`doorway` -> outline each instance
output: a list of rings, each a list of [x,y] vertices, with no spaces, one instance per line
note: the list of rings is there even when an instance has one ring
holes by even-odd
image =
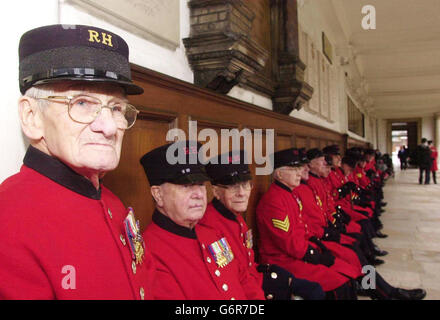
[[[402,146],[406,146],[408,149],[408,154],[411,159],[416,150],[420,136],[420,119],[413,119],[411,120],[389,120],[390,127],[390,145],[389,152],[392,153],[394,163],[399,163],[397,156],[398,152]]]

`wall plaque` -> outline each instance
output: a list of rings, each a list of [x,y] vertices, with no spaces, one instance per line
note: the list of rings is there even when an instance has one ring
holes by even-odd
[[[330,63],[332,64],[333,56],[333,48],[329,40],[325,34],[326,33],[322,32],[322,50],[324,54]]]
[[[126,30],[158,44],[173,49],[179,46],[180,42],[180,17],[179,0],[78,0],[68,0],[67,2],[80,7],[88,13],[111,23]]]

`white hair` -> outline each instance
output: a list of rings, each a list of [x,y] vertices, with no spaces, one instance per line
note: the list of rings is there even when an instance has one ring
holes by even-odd
[[[49,102],[47,100],[41,99],[39,98],[46,98],[46,97],[54,95],[55,91],[53,85],[47,84],[43,85],[41,85],[32,87],[27,90],[24,95],[31,98],[36,99],[40,108],[43,108],[47,106]]]

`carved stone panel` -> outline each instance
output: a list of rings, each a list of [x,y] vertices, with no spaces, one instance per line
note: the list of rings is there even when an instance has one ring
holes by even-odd
[[[297,0],[254,0],[250,1],[236,0],[192,0],[188,2],[191,13],[190,21],[191,29],[189,38],[183,39],[189,62],[194,72],[195,83],[200,86],[209,88],[221,93],[228,93],[232,87],[238,84],[272,98],[273,110],[280,113],[288,114],[295,109],[300,109],[305,102],[309,100],[313,92],[313,88],[304,81],[305,65],[299,57]]]
[[[193,0],[187,3],[191,10],[191,33],[189,38],[183,39],[189,61],[194,72],[195,84],[212,89],[220,93],[228,93],[233,86],[239,83],[245,83],[247,78],[262,70],[265,66],[269,54],[267,50],[252,39],[249,35],[255,15],[242,0],[235,0],[220,1],[215,0]]]
[[[319,85],[319,59],[318,52],[313,42],[309,41],[307,49],[308,62],[307,69],[307,81],[310,85],[310,86],[314,88],[314,94],[308,102],[306,109],[309,112],[315,114],[319,113],[319,92],[320,94]]]
[[[320,110],[320,114],[323,118],[328,119],[329,117],[329,76],[328,78],[329,72],[329,67],[325,59],[324,55],[319,54],[319,90]]]
[[[332,122],[336,121],[338,117],[339,108],[338,81],[338,76],[336,68],[333,66],[329,66],[329,106],[330,110],[329,115],[329,121]]]

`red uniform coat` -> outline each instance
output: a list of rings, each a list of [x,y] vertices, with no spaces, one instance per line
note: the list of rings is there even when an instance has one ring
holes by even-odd
[[[296,277],[319,283],[324,291],[330,291],[339,287],[348,281],[349,277],[357,277],[358,271],[346,262],[336,258],[335,264],[330,267],[322,265],[316,265],[307,263],[302,260],[309,245],[315,247],[314,244],[307,240],[310,236],[307,224],[302,217],[302,205],[299,199],[295,199],[294,196],[289,189],[276,181],[262,197],[257,207],[256,215],[259,234],[259,243],[261,262],[263,263],[276,264],[293,273]]]
[[[362,220],[367,219],[367,217],[359,212],[354,209],[356,208],[363,210],[363,208],[358,207],[352,204],[350,195],[344,198],[339,199],[339,194],[337,190],[343,185],[349,181],[347,177],[343,175],[342,171],[338,168],[339,169],[332,170],[327,178],[326,177],[327,182],[331,189],[331,195],[335,201],[335,205],[341,207],[355,222]]]
[[[369,205],[370,207],[360,206],[358,205],[353,204],[352,206],[354,210],[363,211],[367,213],[370,218],[372,217],[374,213],[372,208],[371,207],[372,206],[374,206],[374,202],[370,202]],[[348,181],[355,183],[358,187],[360,185],[359,180],[354,173],[354,171],[347,176]],[[357,197],[356,193],[352,192],[350,195],[350,199],[353,200]]]
[[[127,211],[119,199],[103,186],[97,191],[90,181],[78,175],[59,161],[30,146],[24,160],[24,164],[19,173],[5,180],[0,186],[0,236],[0,299],[146,299],[152,297],[152,280],[153,276],[152,259],[147,248],[142,264],[135,264],[132,258],[123,224]]]
[[[303,205],[303,212],[312,235],[321,238],[324,236],[324,229],[328,227],[331,223],[328,218],[326,211],[330,212],[332,211],[327,209],[327,196],[325,187],[322,184],[322,192],[325,194],[320,194],[309,185],[305,183],[300,183],[302,184],[293,190],[293,191],[300,199]],[[340,246],[340,248],[331,244],[335,250],[343,251],[347,253],[346,261],[360,267],[358,259],[349,252],[347,252],[347,248]],[[340,243],[343,244],[353,244],[356,240],[346,235],[341,234]],[[318,181],[312,181],[312,184],[320,185],[321,183],[320,179],[312,178]]]
[[[248,229],[247,225],[241,215],[235,215],[224,207],[218,200],[214,199],[213,202],[209,203],[203,218],[199,222],[200,225],[207,226],[219,231],[226,236],[232,248],[234,255],[237,260],[244,268],[248,270],[249,275],[252,279],[248,280],[247,292],[251,292],[251,295],[261,299],[265,299],[263,289],[262,291],[263,279],[263,274],[257,271],[256,267],[255,258],[253,247],[253,243],[252,230]]]
[[[330,181],[326,178],[324,179],[323,180],[323,185],[325,186],[327,193],[327,205],[335,211],[336,211],[336,203],[333,197],[332,196],[332,187]],[[361,231],[361,226],[353,220],[352,220],[347,224],[346,225],[346,231],[349,233],[360,233]]]
[[[370,185],[371,181],[370,180],[366,175],[366,173],[364,169],[358,165],[354,170],[354,174],[357,178],[358,180],[359,186],[365,189],[366,188]]]
[[[430,147],[431,151],[431,157],[432,161],[431,170],[432,171],[434,172],[438,170],[437,157],[438,159],[438,153],[437,149],[433,146]]]
[[[209,227],[197,224],[193,230],[177,225],[170,219],[156,210],[153,215],[153,221],[144,232],[144,239],[150,245],[156,268],[156,282],[154,294],[154,298],[159,299],[172,300],[177,299],[204,300],[255,299],[262,298],[261,293],[250,289],[249,281],[256,281],[250,278],[248,271],[243,268],[233,252],[233,258],[227,265],[218,266],[215,256],[211,253],[210,246],[225,237],[230,246],[230,240],[222,233]]]

